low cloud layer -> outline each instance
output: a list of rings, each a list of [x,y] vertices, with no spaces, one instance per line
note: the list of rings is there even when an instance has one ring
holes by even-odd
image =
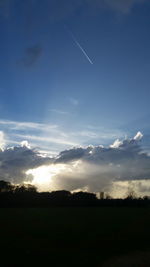
[[[59,156],[56,160],[56,163],[60,163],[67,164],[71,170],[67,178],[66,172],[64,175],[60,174],[61,179],[57,178],[57,182],[63,184],[68,188],[70,183],[71,190],[79,188],[87,187],[90,191],[99,191],[100,188],[109,192],[114,182],[122,181],[149,180],[150,178],[150,158],[148,154],[143,152],[140,144],[142,137],[142,135],[139,131],[134,138],[130,139],[126,139],[122,141],[116,140],[113,144],[106,148],[102,146],[90,146],[86,148],[76,148],[68,150],[61,152]],[[72,181],[72,184],[69,182]]]
[[[143,185],[142,181],[150,181],[150,156],[142,151],[141,142],[143,136],[139,131],[132,139],[126,139],[122,141],[118,140],[108,147],[99,146],[77,147],[63,151],[56,157],[51,158],[49,157],[44,157],[33,149],[31,149],[27,141],[22,142],[20,146],[5,149],[0,151],[0,178],[9,181],[17,183],[21,183],[25,181],[36,181],[35,177],[31,176],[36,172],[30,172],[30,176],[26,174],[28,170],[34,170],[44,166],[49,168],[49,177],[46,177],[49,187],[45,188],[45,190],[56,190],[61,189],[72,190],[85,189],[91,191],[98,192],[102,190],[111,192],[112,189],[115,183],[136,183],[139,190],[147,192],[146,184]],[[42,171],[40,180],[39,189],[40,191],[40,184],[45,181],[45,177],[42,178]]]

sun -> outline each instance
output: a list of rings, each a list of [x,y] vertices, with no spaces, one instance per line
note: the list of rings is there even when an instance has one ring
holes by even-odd
[[[52,187],[53,180],[52,182],[52,177],[60,173],[61,172],[66,169],[66,166],[63,164],[52,164],[48,166],[43,166],[33,169],[28,170],[26,173],[28,175],[32,175],[33,177],[32,184],[36,186],[37,186],[38,190],[40,191],[44,190],[42,191],[48,190],[51,185]]]

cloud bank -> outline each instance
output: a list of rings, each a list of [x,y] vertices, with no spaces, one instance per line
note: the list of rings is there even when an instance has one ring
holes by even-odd
[[[143,152],[140,143],[143,136],[139,131],[134,138],[130,139],[126,139],[122,141],[116,140],[113,144],[106,148],[102,146],[90,146],[86,148],[75,148],[61,152],[56,160],[56,163],[60,163],[67,164],[71,170],[68,176],[65,172],[65,174],[60,174],[57,178],[57,183],[63,185],[63,184],[71,190],[87,187],[90,191],[94,191],[96,192],[102,190],[106,191],[110,191],[112,186],[114,182],[124,181],[150,180],[150,158],[148,154]]]
[[[31,148],[30,147],[27,141],[23,141],[20,146],[0,150],[0,179],[2,179],[16,183],[21,183],[25,181],[37,181],[33,176],[36,168],[43,167],[49,168],[49,177],[47,177],[47,183],[50,187],[46,187],[45,190],[58,190],[62,189],[71,190],[78,190],[78,189],[98,192],[102,190],[109,192],[111,192],[114,185],[125,185],[129,184],[138,186],[139,191],[146,192],[149,187],[146,185],[146,181],[150,182],[150,156],[142,150],[141,141],[143,137],[142,133],[138,132],[132,139],[126,139],[122,141],[118,140],[108,147],[99,146],[77,147],[62,151],[55,157],[44,157],[37,151]],[[27,171],[31,170],[30,175],[27,175]],[[40,182],[42,183],[42,172]],[[45,181],[43,176],[43,183]],[[40,191],[40,184],[39,189]]]

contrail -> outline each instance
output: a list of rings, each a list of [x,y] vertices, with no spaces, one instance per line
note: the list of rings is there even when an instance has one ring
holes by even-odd
[[[93,65],[93,62],[92,61],[87,54],[80,44],[77,40],[73,34],[68,28],[66,25],[64,25],[66,29],[71,36],[73,40],[78,47],[82,52],[89,62],[89,63]]]

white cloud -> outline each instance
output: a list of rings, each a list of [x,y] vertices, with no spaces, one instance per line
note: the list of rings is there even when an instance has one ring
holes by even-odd
[[[50,111],[51,111],[58,114],[63,115],[69,114],[68,113],[68,112],[58,109],[50,109]]]
[[[56,125],[52,125],[40,123],[28,122],[20,122],[16,121],[4,120],[0,120],[0,126],[9,126],[11,129],[16,130],[32,129],[35,130],[45,130],[49,131],[50,130],[54,130],[58,128],[58,126]]]
[[[124,143],[118,139],[116,140],[115,141],[112,145],[109,146],[112,148],[117,148]]]
[[[21,143],[21,147],[25,147],[30,149],[31,147],[29,143],[27,142],[29,141],[24,140],[26,141],[22,141]]]
[[[105,143],[116,138],[125,135],[121,131],[112,129],[104,129],[98,126],[96,129],[90,130],[88,126],[84,126],[77,128],[74,124],[73,126],[77,129],[73,131],[70,125],[65,127],[50,123],[41,123],[18,121],[4,120],[0,119],[0,129],[5,132],[7,137],[6,143],[12,146],[17,145],[24,140],[29,141],[31,146],[37,147],[41,150],[45,150],[56,151],[62,151],[63,149],[67,149],[73,146],[86,145],[93,143],[94,144]]]
[[[79,101],[75,98],[72,97],[70,98],[69,99],[72,105],[77,106],[79,105]]]
[[[74,133],[71,134],[73,135],[77,135],[83,137],[94,138],[98,138],[99,137],[97,133],[92,131],[84,130],[85,131],[81,131]]]
[[[0,150],[3,150],[5,146],[6,143],[5,138],[3,131],[0,131]]]
[[[56,138],[44,136],[43,137],[41,136],[29,135],[19,134],[15,134],[16,137],[24,138],[30,140],[38,141],[46,143],[55,143],[61,145],[77,146],[79,144],[70,141],[66,139],[67,140],[60,138]]]
[[[125,133],[119,130],[115,129],[107,129],[102,127],[82,126],[82,129],[81,127],[79,132],[79,130],[77,130],[73,132],[69,132],[69,136],[77,140],[80,145],[98,144],[107,144],[111,142],[112,142],[112,140],[119,138],[117,137],[122,138],[125,134]]]
[[[134,140],[138,140],[137,141],[142,139],[143,135],[141,132],[139,132],[135,135]]]
[[[0,128],[7,133],[7,143],[11,144],[12,145],[18,144],[23,140],[25,139],[29,141],[32,146],[41,147],[42,150],[45,150],[45,147],[44,143],[50,144],[48,145],[54,146],[50,149],[59,150],[63,149],[62,146],[63,144],[65,149],[65,147],[70,147],[78,144],[79,143],[75,140],[70,140],[70,138],[67,131],[62,130],[58,125],[46,123],[23,122],[22,122],[6,120],[4,120],[0,119]]]

